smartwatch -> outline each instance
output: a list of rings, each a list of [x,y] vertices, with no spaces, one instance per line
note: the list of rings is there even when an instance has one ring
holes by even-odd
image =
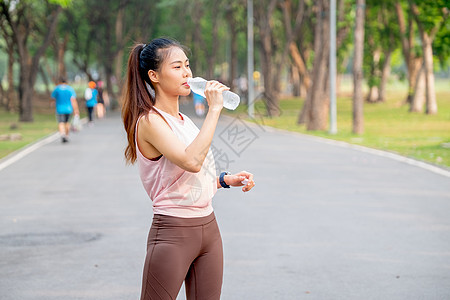
[[[230,186],[225,183],[224,178],[225,175],[231,175],[231,173],[227,172],[222,172],[219,177],[219,181],[220,185],[224,188],[230,188]]]

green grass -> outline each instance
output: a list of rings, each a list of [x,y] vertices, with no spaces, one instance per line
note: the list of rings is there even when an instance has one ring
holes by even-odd
[[[405,91],[395,90],[389,92],[387,102],[374,104],[364,103],[364,134],[358,135],[352,133],[352,97],[337,97],[337,121],[338,133],[333,135],[323,131],[307,131],[305,127],[296,124],[297,118],[303,104],[304,99],[294,98],[280,99],[281,116],[272,118],[265,117],[261,114],[265,112],[264,104],[260,101],[255,104],[255,122],[281,129],[333,139],[396,153],[438,165],[450,167],[450,149],[444,146],[450,146],[450,91],[447,85],[447,90],[441,89],[437,92],[438,110],[438,115],[427,115],[423,113],[409,113],[407,105],[402,105],[405,95]],[[245,115],[247,107],[243,106],[231,114]]]
[[[46,113],[38,113],[34,114],[34,122],[30,123],[18,122],[18,114],[14,112],[14,114],[6,112],[2,109],[0,109],[0,135],[7,135],[16,133],[22,136],[21,140],[15,141],[0,141],[0,159],[15,151],[56,131],[57,131],[57,122],[54,114]],[[12,124],[14,124],[18,127],[15,129],[10,129]]]

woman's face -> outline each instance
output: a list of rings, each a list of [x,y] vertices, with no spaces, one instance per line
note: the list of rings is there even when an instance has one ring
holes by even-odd
[[[177,47],[173,47],[167,50],[169,51],[168,55],[164,60],[159,71],[156,72],[158,92],[164,93],[169,96],[188,96],[190,93],[190,88],[187,84],[187,78],[192,77],[192,73],[189,66],[189,60],[183,50]]]

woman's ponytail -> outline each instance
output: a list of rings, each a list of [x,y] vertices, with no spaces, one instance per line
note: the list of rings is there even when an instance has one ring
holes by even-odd
[[[122,117],[127,134],[128,144],[125,151],[125,158],[127,163],[133,164],[136,160],[135,129],[139,116],[148,113],[152,108],[156,100],[149,94],[143,76],[149,76],[144,74],[140,65],[140,54],[144,48],[144,44],[136,44],[132,49],[129,56],[127,67],[126,82],[123,90],[122,101]]]

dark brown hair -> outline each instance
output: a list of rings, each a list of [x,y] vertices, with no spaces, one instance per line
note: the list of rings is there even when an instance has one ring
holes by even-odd
[[[127,136],[128,144],[125,150],[125,158],[127,163],[133,164],[136,160],[137,156],[136,151],[135,134],[136,123],[141,115],[147,115],[155,103],[155,94],[150,92],[147,87],[148,84],[154,92],[153,86],[148,76],[148,71],[151,70],[159,71],[164,59],[166,59],[170,52],[166,51],[175,46],[186,52],[186,49],[176,41],[168,38],[159,38],[153,40],[148,44],[135,44],[130,53],[127,66],[126,82],[123,90],[122,99],[122,118]]]

